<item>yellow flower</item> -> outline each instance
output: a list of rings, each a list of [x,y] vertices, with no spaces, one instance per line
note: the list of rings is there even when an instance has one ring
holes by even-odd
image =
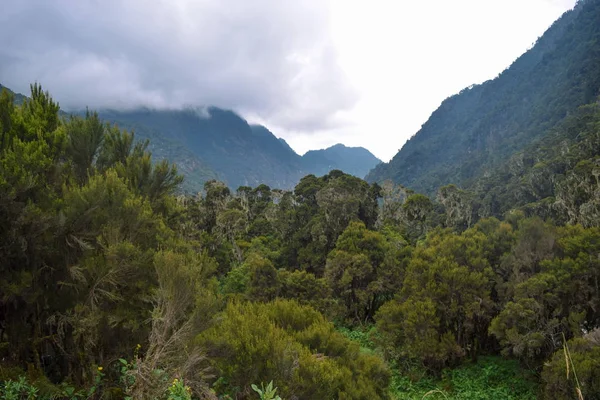
[[[141,345],[139,344],[137,344],[136,349],[139,349],[137,350],[141,349]]]
[[[103,369],[102,365],[101,367],[100,365],[97,369],[99,370],[97,371],[102,371]]]

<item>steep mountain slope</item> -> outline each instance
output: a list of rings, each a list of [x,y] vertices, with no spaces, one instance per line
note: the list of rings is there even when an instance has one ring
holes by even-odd
[[[444,101],[417,133],[409,140],[389,163],[379,165],[366,177],[370,181],[381,181],[389,179],[418,191],[433,194],[440,186],[450,183],[467,186],[477,177],[482,176],[539,137],[579,106],[593,101],[600,91],[600,0],[585,0],[578,3],[574,10],[567,12],[548,29],[531,50],[524,54],[495,79],[466,89]]]
[[[355,176],[362,178],[375,166],[382,162],[367,150],[361,147],[347,147],[342,144],[337,144],[326,149],[320,150],[312,150],[303,155],[302,159],[305,169],[318,176],[324,175],[333,169],[338,169]]]
[[[288,188],[293,187],[303,174],[299,167],[299,156],[289,150],[271,133],[266,128],[258,127],[252,128],[247,122],[232,111],[212,107],[207,109],[163,110],[140,109],[132,111],[101,111],[99,116],[121,126],[134,128],[140,137],[148,138],[148,130],[155,132],[154,140],[160,138],[182,146],[217,173],[219,178],[233,188],[241,186],[256,186],[263,183],[273,187]],[[166,156],[163,152],[172,150],[168,145],[163,148],[153,148],[160,158],[165,157],[176,163],[180,163],[180,155],[176,152]]]
[[[579,223],[585,226],[596,226],[600,220],[600,104],[594,103],[579,108],[545,135],[514,155],[488,176],[478,179],[473,186],[472,190],[480,216],[502,216],[509,210],[519,207],[527,214],[550,218],[559,223]]]
[[[362,178],[372,168],[381,161],[364,148],[350,148],[340,145],[308,153],[301,158],[283,139],[279,139],[265,127],[260,125],[250,125],[242,118],[232,111],[211,107],[206,109],[166,110],[139,109],[132,111],[100,111],[100,117],[126,128],[133,129],[140,138],[151,139],[151,149],[158,159],[166,158],[178,164],[186,177],[186,188],[192,191],[200,190],[203,183],[209,179],[220,179],[234,189],[240,186],[257,186],[263,183],[275,188],[292,189],[302,177],[309,174],[324,175],[336,168]]]

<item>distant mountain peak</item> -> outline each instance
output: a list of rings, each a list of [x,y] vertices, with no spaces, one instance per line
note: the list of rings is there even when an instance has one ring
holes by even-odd
[[[338,169],[358,177],[362,178],[375,166],[382,162],[364,147],[348,147],[339,143],[325,149],[308,151],[302,158],[306,168],[311,168],[317,171],[316,175],[324,175],[333,169]]]

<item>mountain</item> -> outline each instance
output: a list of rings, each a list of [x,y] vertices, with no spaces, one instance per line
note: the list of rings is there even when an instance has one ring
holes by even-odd
[[[176,147],[180,147],[185,150],[185,155],[207,167],[207,172],[203,176],[193,177],[186,170],[182,169],[187,181],[192,181],[195,191],[201,189],[203,183],[212,175],[228,184],[232,188],[243,186],[257,186],[262,183],[279,188],[292,188],[303,175],[300,163],[300,157],[287,147],[265,128],[257,126],[253,127],[232,111],[211,107],[204,109],[167,110],[140,109],[129,111],[99,110],[100,117],[127,129],[133,129],[139,138],[150,139],[151,143],[156,142],[150,150],[160,158],[166,158],[180,165],[185,157]]]
[[[337,144],[326,149],[308,151],[302,158],[305,168],[318,176],[324,175],[333,169],[338,169],[355,176],[363,178],[375,166],[382,162],[367,150],[361,147],[347,147],[342,144]]]
[[[13,91],[6,87],[1,84],[0,85],[0,94],[4,88],[6,90],[10,93],[14,95],[16,105],[17,104],[22,104],[26,98],[26,96],[22,95],[23,94],[13,92]]]
[[[297,154],[284,139],[278,138],[264,126],[250,124],[235,112],[214,107],[177,110],[157,110],[145,108],[130,110],[101,110],[97,113],[104,120],[134,132],[137,140],[149,140],[149,149],[156,160],[166,159],[177,164],[185,179],[182,188],[185,192],[194,193],[202,190],[204,182],[214,179],[222,181],[234,190],[241,186],[257,186],[263,183],[273,188],[293,189],[303,176],[311,174],[322,176],[335,169],[363,178],[370,169],[381,162],[366,149],[359,147],[346,147],[340,144],[322,150],[310,151],[303,156]],[[15,94],[18,103],[27,97]]]
[[[167,159],[178,164],[186,179],[184,187],[187,192],[200,191],[204,182],[210,179],[219,179],[233,189],[243,186],[255,187],[263,183],[274,188],[292,189],[303,176],[310,174],[322,176],[335,168],[362,178],[380,161],[365,148],[352,148],[339,144],[323,150],[311,151],[301,157],[282,139],[278,138],[264,126],[250,124],[234,112],[213,107],[203,109],[167,110],[140,109],[127,111],[104,110],[99,112],[101,118],[135,132],[138,138],[150,140],[150,148],[157,159]]]
[[[418,191],[432,195],[441,186],[451,183],[467,187],[481,177],[487,175],[517,152],[544,135],[553,127],[580,106],[595,101],[600,89],[600,0],[580,0],[573,10],[567,12],[551,26],[529,51],[524,54],[496,78],[479,85],[474,85],[445,100],[422,127],[401,149],[389,163],[380,164],[368,174],[367,180],[380,182],[388,179]]]

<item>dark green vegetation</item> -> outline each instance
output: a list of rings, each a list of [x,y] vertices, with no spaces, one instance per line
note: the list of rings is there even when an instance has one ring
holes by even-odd
[[[282,399],[454,398],[519,398],[572,399],[579,389],[586,400],[600,397],[600,220],[594,216],[598,209],[600,113],[595,103],[580,109],[547,134],[536,150],[545,167],[523,161],[520,169],[497,170],[477,193],[448,186],[441,188],[436,201],[389,182],[379,186],[336,170],[321,177],[305,175],[292,191],[242,185],[235,191],[217,180],[207,181],[200,196],[176,196],[183,179],[168,161],[153,162],[146,142],[136,142],[131,134],[101,121],[95,113],[63,119],[55,102],[35,84],[30,99],[18,106],[9,92],[3,90],[0,100],[0,394],[6,399],[36,391],[38,398],[144,399],[257,398],[251,385],[273,383]],[[493,217],[481,218],[486,202],[479,193],[502,193],[495,198]],[[534,199],[516,194],[537,187]]]
[[[600,0],[586,0],[555,23],[536,45],[496,79],[449,98],[391,163],[374,170],[371,179],[390,178],[437,196],[433,198],[388,181],[372,184],[334,168],[361,175],[344,160],[375,161],[365,151],[337,146],[300,157],[262,126],[251,126],[232,112],[219,110],[105,112],[106,123],[94,112],[68,118],[38,85],[32,86],[30,99],[3,89],[0,98],[0,398],[77,399],[251,399],[276,389],[282,399],[567,399],[600,399],[600,106],[597,95],[600,84]]]
[[[328,149],[311,152],[302,157],[295,153],[283,139],[278,139],[265,127],[258,125],[251,125],[232,111],[211,107],[206,109],[168,110],[100,111],[100,117],[136,133],[137,137],[150,140],[150,148],[157,159],[167,159],[175,162],[186,179],[183,188],[186,192],[194,194],[202,190],[202,186],[207,180],[218,179],[224,182],[232,189],[242,186],[256,186],[263,184],[284,189],[292,189],[303,176],[310,174],[321,176],[334,169],[339,169],[362,178],[380,161],[364,148],[348,148],[342,145],[337,145]]]
[[[504,163],[516,152],[522,150],[535,141],[546,136],[549,130],[580,106],[594,102],[600,91],[600,1],[596,0],[579,1],[575,9],[564,14],[537,42],[533,48],[524,54],[495,79],[465,89],[460,93],[445,100],[422,127],[420,131],[410,139],[390,162],[377,167],[366,177],[369,182],[381,182],[390,178],[396,183],[430,195],[435,193],[439,187],[452,183],[465,188],[475,185],[477,180],[493,172],[495,168]]]

